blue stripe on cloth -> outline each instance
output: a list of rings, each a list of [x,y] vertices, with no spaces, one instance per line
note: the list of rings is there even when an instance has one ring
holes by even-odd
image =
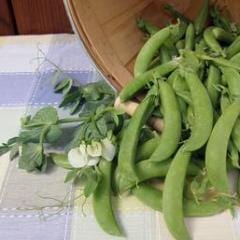
[[[36,73],[3,73],[5,74],[0,73],[0,106],[21,106],[26,105],[30,97],[35,84],[36,84],[37,78],[35,74]]]
[[[48,105],[55,105],[61,101],[62,95],[54,93],[53,84],[52,86],[51,79],[53,75],[53,71],[46,71],[48,72],[34,73],[8,73],[0,74],[0,107],[18,106],[35,105],[39,106]],[[64,71],[70,77],[82,84],[85,84],[94,81],[96,75],[96,71]]]

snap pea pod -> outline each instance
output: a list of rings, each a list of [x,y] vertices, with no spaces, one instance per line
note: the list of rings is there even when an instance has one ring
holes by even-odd
[[[181,134],[181,115],[180,113],[178,104],[177,99],[172,88],[167,82],[161,81],[159,83],[160,99],[161,105],[163,109],[164,119],[164,128],[159,142],[158,145],[155,150],[152,154],[150,158],[150,161],[161,161],[165,160],[171,156],[174,153],[178,146],[180,140]]]
[[[159,27],[156,26],[150,22],[145,19],[141,18],[138,18],[137,20],[137,24],[138,28],[142,30],[142,31],[147,33],[151,36],[153,35],[160,30]]]
[[[238,150],[233,141],[229,141],[228,148],[228,155],[232,165],[235,168],[240,169],[239,161],[239,157]]]
[[[213,27],[208,27],[204,32],[203,37],[204,35],[204,39],[206,43],[209,47],[211,49],[215,52],[220,55],[225,56],[224,52],[221,46],[216,39],[213,33]]]
[[[163,45],[160,49],[160,58],[161,64],[163,64],[170,61],[171,60],[171,56],[166,46]]]
[[[115,218],[112,207],[111,198],[111,177],[112,167],[112,163],[102,159],[100,162],[99,166],[99,170],[100,170],[102,174],[102,178],[96,189],[93,194],[93,208],[95,216],[96,219],[101,228],[107,233],[111,235],[117,236],[121,236],[123,235],[121,230]]]
[[[155,162],[149,161],[149,159],[138,162],[135,167],[138,177],[138,184],[142,182],[156,178],[160,178],[166,176],[170,166],[172,159],[170,159],[160,162]],[[195,176],[199,173],[201,169],[195,164],[191,162],[188,166],[187,171],[187,175],[191,176]],[[129,182],[125,187],[125,189],[130,189],[136,186],[136,182]],[[115,186],[117,186],[116,180],[115,182]]]
[[[213,27],[212,32],[215,38],[220,41],[230,44],[234,41],[234,39],[233,35],[229,32],[228,32],[223,29],[219,27]]]
[[[174,158],[170,166],[169,170],[165,179],[163,193],[162,201],[163,215],[167,226],[169,230],[176,240],[186,240],[191,238],[186,227],[184,222],[183,203],[183,192],[186,173],[188,164],[190,159],[191,153],[184,151],[180,148]]]
[[[232,101],[240,101],[240,76],[239,72],[235,69],[228,67],[222,67],[221,70],[228,86],[229,94]]]
[[[184,79],[183,79],[179,73],[178,69],[174,71],[173,71],[168,78],[167,81],[173,88],[177,96],[178,105],[179,105],[182,122],[186,125],[186,119],[187,105],[185,100],[186,99],[181,97],[183,97],[181,93],[184,92],[184,96],[186,96],[186,92],[188,96],[188,94],[189,90]],[[186,98],[190,101],[192,100],[189,100],[189,96]]]
[[[190,128],[191,129],[194,125],[195,116],[194,118],[193,108],[190,106],[188,106],[187,111],[187,121],[188,125]]]
[[[202,38],[199,43],[195,43],[195,52],[199,54],[204,54],[205,52],[205,51],[208,47],[206,43],[203,38]]]
[[[150,159],[145,160],[141,161],[140,162],[136,164],[136,170],[139,177],[139,182],[145,181],[154,178],[164,177],[166,176],[170,166],[172,159],[169,159],[165,161],[161,162],[151,162]],[[187,175],[194,176],[198,174],[200,170],[200,168],[196,165],[194,163],[190,163],[187,168]]]
[[[224,112],[231,103],[230,102],[228,95],[222,93],[220,99],[220,107],[222,114]]]
[[[208,0],[204,0],[203,6],[202,6],[201,10],[198,15],[194,21],[194,26],[196,33],[196,35],[199,35],[203,30],[206,24],[207,19],[208,15],[208,8],[209,2]]]
[[[138,92],[140,90],[155,77],[158,77],[163,76],[171,72],[175,69],[176,69],[179,64],[180,59],[175,59],[171,61],[154,68],[133,79],[133,81],[129,82],[123,89],[120,93],[120,95],[119,95],[122,102],[123,102],[129,99],[134,96],[134,94]]]
[[[157,136],[145,142],[139,146],[137,151],[136,160],[137,161],[144,159],[148,159],[154,151],[156,148],[160,140],[161,136],[159,136],[161,135]]]
[[[224,206],[222,203],[221,205],[214,201],[210,201],[197,203],[193,201],[185,199],[183,201],[183,208],[184,216],[187,217],[203,217],[215,215],[222,212],[228,208],[228,205]],[[147,206],[148,206],[154,210],[162,212],[162,191],[155,188],[145,183],[141,183],[139,186],[132,189],[132,192],[134,196]]]
[[[230,58],[230,61],[236,64],[239,64],[240,66],[240,52],[238,52],[238,53],[234,55],[234,56]],[[240,42],[240,41],[239,40],[239,42]]]
[[[134,67],[134,76],[136,77],[140,75],[146,71],[153,57],[156,53],[157,51],[160,47],[167,39],[170,35],[170,27],[167,27],[160,30],[149,38],[147,42],[144,44],[139,53],[136,59]]]
[[[209,137],[211,133],[213,122],[213,111],[211,101],[206,90],[204,86],[198,77],[197,74],[189,70],[184,71],[184,76],[190,90],[194,115],[194,124],[192,128],[191,135],[190,137],[184,145],[184,149],[187,151],[194,151],[200,148],[205,144]]]
[[[180,75],[179,71],[175,71],[177,72],[172,76],[169,76],[168,82],[169,82],[174,90],[180,101],[181,102],[186,102],[184,103],[190,104],[192,103],[191,96],[189,90],[189,89],[184,78]],[[186,111],[185,106],[184,109],[180,109]],[[183,107],[183,106],[179,105],[179,106]],[[179,103],[181,104],[183,103]]]
[[[154,107],[155,96],[150,92],[139,105],[136,110],[129,122],[129,123],[125,130],[124,130],[119,149],[118,159],[117,174],[116,174],[118,189],[119,192],[122,192],[126,190],[126,185],[133,182],[138,183],[138,177],[136,173],[135,167],[135,163],[136,151],[139,137],[141,129],[146,122],[153,111]]]
[[[231,133],[235,123],[239,115],[240,111],[240,104],[235,102],[228,106],[228,107],[223,113],[217,121],[214,127],[206,147],[206,167],[209,179],[213,186],[220,192],[229,194],[229,186],[227,174],[226,161],[227,149]]]
[[[149,65],[157,51],[163,44],[166,40],[175,42],[176,41],[183,35],[185,30],[184,25],[183,23],[179,23],[175,25],[171,25],[160,30],[149,38],[145,44],[144,44],[139,53],[136,59],[134,67],[134,77],[140,76],[142,74],[148,69]]]
[[[176,77],[177,79],[179,72],[179,70],[177,69],[173,71],[172,71],[170,75],[168,76],[167,81],[172,87],[175,80]]]
[[[185,40],[183,39],[180,40],[176,42],[176,47],[178,51],[178,52],[182,49],[184,49],[185,45]]]
[[[210,65],[208,73],[208,77],[207,77],[205,85],[214,108],[217,104],[218,103],[219,95],[220,94],[216,87],[220,84],[221,80],[221,75],[219,70],[216,66],[212,65]]]
[[[228,58],[232,58],[234,55],[240,52],[240,36],[238,37],[237,37],[231,45],[226,49],[226,53]]]
[[[238,118],[234,126],[232,133],[232,139],[234,143],[237,148],[239,153],[240,153],[240,119]]]
[[[187,28],[186,32],[185,41],[185,49],[189,50],[193,50],[194,44],[195,33],[194,26],[192,23],[190,23]]]
[[[239,71],[240,71],[240,64],[238,64],[234,62],[227,59],[226,59],[219,57],[211,57],[203,54],[199,54],[198,57],[203,60],[206,60],[211,61],[221,67],[228,67],[233,68]]]
[[[177,98],[178,102],[181,116],[182,122],[185,127],[187,127],[187,104],[182,98],[178,97]]]

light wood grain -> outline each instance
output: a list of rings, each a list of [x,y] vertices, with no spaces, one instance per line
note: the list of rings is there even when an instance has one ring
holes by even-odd
[[[92,57],[96,64],[106,77],[119,89],[126,85],[132,78],[132,70],[136,54],[144,43],[144,39],[142,33],[137,29],[136,22],[136,18],[141,16],[151,21],[161,27],[167,24],[171,20],[169,16],[163,12],[163,4],[166,3],[172,4],[175,8],[182,12],[191,19],[195,17],[201,8],[203,0],[181,0],[183,1],[175,0],[120,0],[103,0],[99,1],[91,0],[66,0],[76,28],[82,39],[89,53]],[[235,21],[240,22],[240,0],[217,0],[217,5],[227,10]]]

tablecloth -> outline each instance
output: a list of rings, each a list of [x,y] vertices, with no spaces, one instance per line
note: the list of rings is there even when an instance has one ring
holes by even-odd
[[[28,173],[18,169],[16,161],[9,162],[8,153],[0,158],[0,239],[9,240],[98,240],[116,239],[114,237],[106,235],[96,224],[91,208],[91,201],[89,200],[83,205],[80,198],[74,201],[79,191],[70,184],[63,183],[65,176],[65,170],[57,168],[50,169],[46,174]],[[9,138],[17,135],[19,128],[19,120],[21,116],[33,113],[42,106],[51,105],[57,106],[61,98],[59,95],[53,93],[53,89],[50,79],[56,67],[51,62],[59,67],[72,77],[84,84],[93,81],[97,81],[102,78],[92,63],[79,40],[75,35],[59,34],[55,35],[4,37],[0,37],[0,142],[4,142]],[[126,239],[135,240],[167,240],[171,238],[162,219],[162,215],[149,209],[141,204],[133,197],[122,198],[118,204],[118,214],[120,222],[126,232]],[[240,217],[238,213],[234,220],[228,211],[219,215],[209,218],[186,220],[195,240],[211,240],[240,239],[239,226]],[[68,199],[66,206],[59,207],[57,201]],[[60,110],[60,114],[65,115],[64,111]]]

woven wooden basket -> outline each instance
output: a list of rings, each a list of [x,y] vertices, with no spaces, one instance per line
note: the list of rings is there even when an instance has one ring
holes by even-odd
[[[132,69],[136,55],[144,42],[143,34],[139,30],[136,25],[136,19],[141,16],[151,21],[161,27],[171,20],[169,16],[163,11],[163,4],[169,3],[184,14],[191,19],[195,17],[202,4],[202,0],[119,0],[66,0],[66,4],[76,30],[83,42],[89,54],[93,59],[99,69],[103,74],[117,89],[121,89],[128,82],[132,80]],[[234,21],[240,22],[240,0],[219,0],[215,3],[228,11]]]

